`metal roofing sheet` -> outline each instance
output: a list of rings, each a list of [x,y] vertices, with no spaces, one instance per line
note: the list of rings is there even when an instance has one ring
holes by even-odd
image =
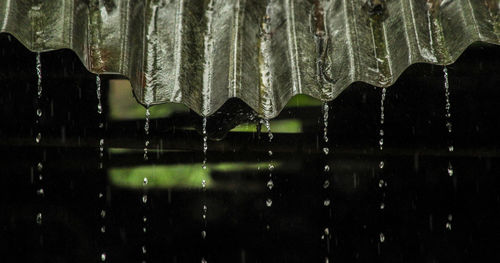
[[[139,102],[148,105],[170,102],[183,103],[201,115],[211,115],[229,98],[239,97],[263,117],[275,117],[291,97],[297,94],[305,94],[324,100],[332,100],[353,82],[362,81],[378,86],[390,86],[409,65],[420,62],[439,64],[450,64],[472,43],[478,41],[500,44],[500,0],[216,0],[2,0],[0,4],[0,31],[12,34],[32,51],[46,51],[65,48],[73,50],[91,72],[102,74],[113,73],[128,77]]]

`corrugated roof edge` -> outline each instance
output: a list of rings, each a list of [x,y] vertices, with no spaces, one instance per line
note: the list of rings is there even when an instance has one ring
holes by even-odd
[[[238,97],[263,117],[270,118],[277,116],[292,95],[305,94],[323,100],[332,100],[352,83],[360,81],[379,87],[387,87],[393,84],[406,68],[415,63],[429,63],[443,65],[452,64],[470,44],[477,42],[500,44],[500,1],[440,0],[363,1],[291,0],[269,1],[245,0],[221,1],[159,1],[67,0],[38,1],[22,0],[0,2],[0,32],[10,33],[34,53],[66,48],[73,50],[90,72],[101,74],[120,74],[130,79],[136,99],[145,106],[170,102],[183,103],[201,115],[211,115],[230,98]]]

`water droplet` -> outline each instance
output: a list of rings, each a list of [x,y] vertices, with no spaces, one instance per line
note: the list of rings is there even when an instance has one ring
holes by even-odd
[[[40,162],[38,162],[37,167],[38,171],[42,171],[43,168],[43,164]]]
[[[382,233],[379,234],[379,239],[381,243],[384,243],[385,239],[385,235]]]
[[[451,222],[447,222],[445,226],[446,230],[451,230],[452,228]]]
[[[323,188],[325,189],[329,187],[330,183],[329,180],[325,180],[323,184]]]
[[[40,132],[38,133],[37,134],[35,139],[36,143],[40,143],[42,136]]]
[[[143,227],[143,232],[146,233],[147,232],[147,228],[145,227]]]
[[[44,190],[45,189],[41,188],[37,190],[37,194],[40,195],[44,195]]]
[[[269,190],[273,190],[272,189],[274,186],[274,184],[272,180],[269,180],[267,183],[267,188],[268,186]]]
[[[147,217],[144,216],[143,218],[143,222],[147,222]]]
[[[453,152],[454,150],[453,144],[452,146],[451,144],[448,148],[449,152]]]
[[[324,168],[324,172],[329,172],[330,170],[330,166],[329,165],[325,165]]]
[[[324,154],[327,155],[329,154],[329,148],[325,147],[323,149]]]
[[[39,225],[43,224],[42,223],[42,213],[38,213],[36,216],[36,223]]]
[[[270,156],[274,155],[273,154],[273,153],[270,149],[268,152],[269,157]]]
[[[102,262],[106,261],[106,255],[107,254],[103,253],[101,255],[101,261],[104,261]]]
[[[148,183],[148,178],[146,177],[145,176],[143,180],[143,184],[145,187]]]
[[[268,198],[266,201],[266,205],[267,207],[271,207],[273,202],[272,199]]]
[[[204,178],[202,181],[202,188],[206,188],[206,181]]]
[[[384,144],[384,140],[382,137],[379,141],[380,149],[382,149]]]
[[[326,206],[329,206],[330,204],[330,200],[329,199],[325,199],[323,203],[325,207]]]
[[[454,172],[451,162],[449,162],[447,172],[448,170],[448,174],[449,176],[453,176]]]
[[[270,171],[274,170],[275,166],[273,164],[269,163],[268,167],[269,171]]]
[[[42,116],[42,111],[39,107],[36,111],[37,116],[40,117]]]
[[[447,218],[449,220],[447,221],[452,221],[453,217],[452,214],[449,214]]]
[[[98,114],[102,114],[103,110],[102,112],[102,105],[100,104],[97,105],[97,110]]]
[[[147,203],[148,199],[147,195],[145,193],[142,197],[142,201],[145,205]]]
[[[101,210],[100,214],[101,218],[105,218],[106,216],[106,211],[105,210]]]
[[[146,254],[147,253],[146,248],[147,247],[143,245],[141,249],[143,254]]]
[[[380,209],[383,210],[385,208],[385,204],[383,201],[380,205]]]
[[[106,229],[106,227],[105,226],[101,226],[100,231],[102,232],[100,233],[105,233]]]
[[[449,133],[453,132],[452,131],[452,123],[450,122],[446,122],[446,127]]]
[[[98,198],[102,198],[104,196],[103,193],[100,192],[98,195]]]
[[[330,234],[329,229],[330,228],[325,228],[324,230],[324,234],[328,236]]]
[[[382,169],[383,169],[385,165],[384,161],[380,161],[379,164],[379,168]]]
[[[201,263],[207,263],[207,262],[203,257],[201,260]]]
[[[384,136],[384,131],[382,128],[379,132],[380,136]]]
[[[99,141],[99,146],[102,146],[100,147],[104,146],[104,140],[102,137]]]
[[[382,188],[384,185],[384,180],[380,179],[379,182],[378,186],[380,187],[378,188]]]
[[[207,234],[208,233],[204,230],[202,231],[201,232],[201,236],[204,240],[206,238]]]

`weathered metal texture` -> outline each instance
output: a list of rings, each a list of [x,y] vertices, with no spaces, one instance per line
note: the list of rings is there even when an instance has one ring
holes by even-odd
[[[229,98],[239,97],[263,117],[275,117],[291,97],[300,93],[324,100],[332,100],[353,82],[362,81],[378,86],[390,86],[409,65],[420,62],[439,64],[451,64],[472,42],[479,41],[500,44],[500,0],[250,0],[6,0],[0,2],[0,31],[11,33],[32,51],[46,51],[65,48],[73,50],[92,73],[119,73],[129,78],[138,101],[146,105],[173,102],[183,103],[201,115],[211,115]]]

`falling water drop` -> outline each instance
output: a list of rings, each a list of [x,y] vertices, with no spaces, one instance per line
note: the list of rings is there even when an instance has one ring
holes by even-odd
[[[101,260],[102,262],[106,261],[106,255],[107,254],[103,253],[101,255]]]
[[[266,201],[266,205],[267,207],[271,207],[273,202],[271,198],[268,198]]]
[[[454,172],[451,162],[449,162],[448,165],[447,171],[449,176],[453,176]]]
[[[148,183],[148,179],[149,178],[145,177],[143,179],[143,184],[145,187]]]
[[[385,165],[384,161],[380,161],[379,164],[379,168],[382,169],[383,169]]]
[[[206,239],[207,233],[204,229],[201,233],[201,235],[202,239]]]
[[[326,173],[330,171],[330,167],[328,164],[324,166],[324,172],[326,172]]]
[[[323,149],[324,154],[327,155],[329,154],[329,148],[325,147]]]
[[[42,223],[42,214],[40,211],[36,216],[36,223],[39,225],[43,224]]]
[[[40,143],[42,136],[43,135],[39,132],[38,132],[35,138],[35,141],[36,143]]]
[[[148,196],[145,194],[143,194],[142,199],[142,203],[145,204],[146,204],[148,200]]]
[[[330,200],[329,199],[325,199],[323,203],[324,206],[330,206]]]
[[[273,190],[272,189],[274,186],[274,184],[272,180],[270,180],[267,182],[267,186],[269,190]]]
[[[380,243],[384,243],[385,239],[385,235],[382,233],[380,233],[379,236]]]
[[[329,180],[325,180],[323,184],[323,188],[326,189],[330,186],[330,184]]]

